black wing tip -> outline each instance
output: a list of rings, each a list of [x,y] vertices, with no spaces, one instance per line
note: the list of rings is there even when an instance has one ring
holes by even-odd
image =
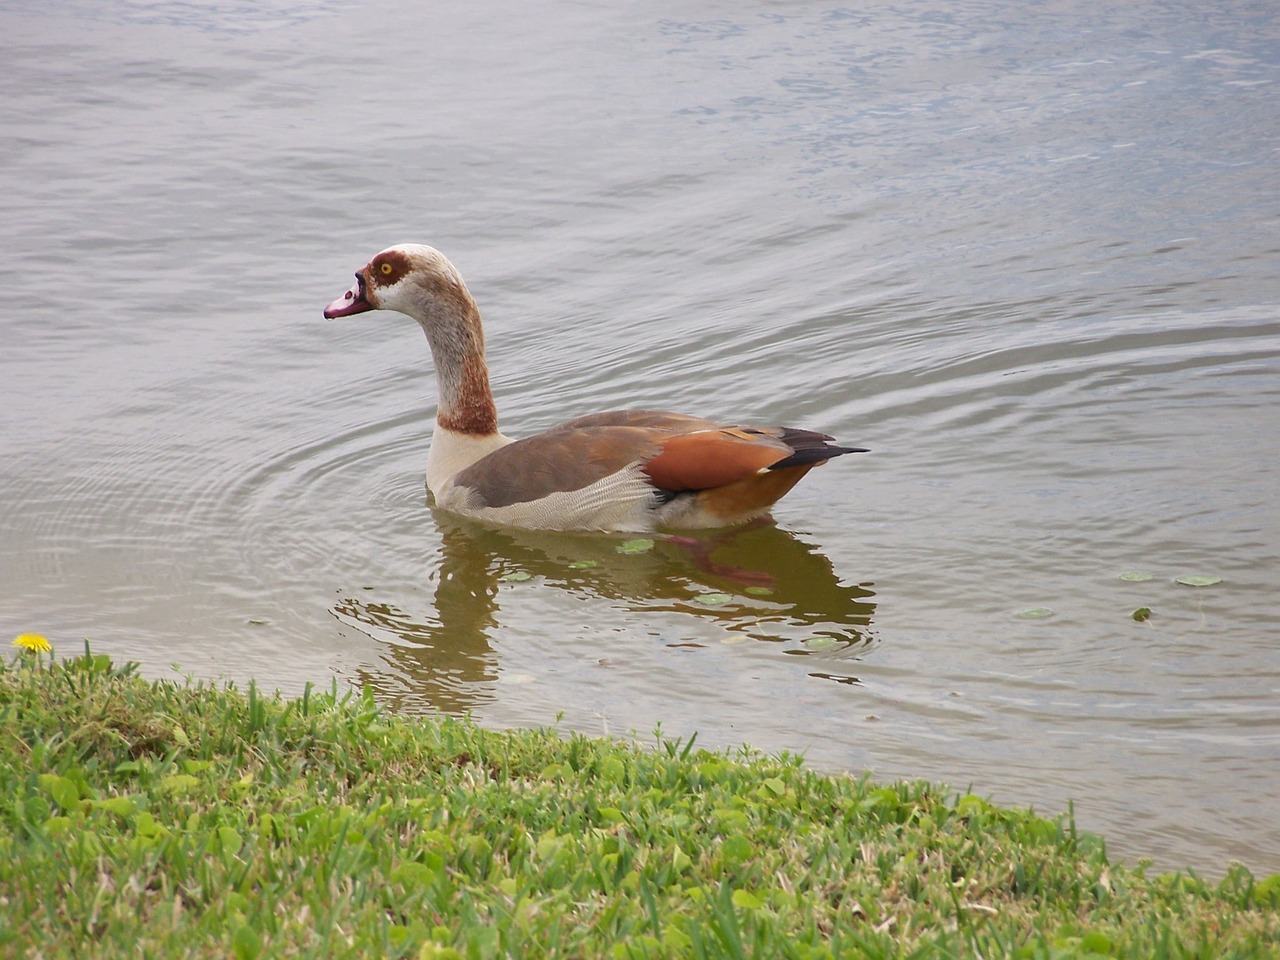
[[[869,448],[846,447],[826,443],[819,445],[807,446],[797,450],[791,455],[769,466],[768,470],[776,470],[819,463],[845,454],[870,452]]]

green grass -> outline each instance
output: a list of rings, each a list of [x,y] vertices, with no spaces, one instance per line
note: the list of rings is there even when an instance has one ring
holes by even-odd
[[[1048,819],[920,782],[880,785],[863,778],[818,775],[790,757],[727,756],[660,739],[652,749],[544,731],[495,733],[462,721],[405,719],[383,713],[368,697],[310,693],[295,701],[206,685],[153,682],[88,653],[53,664],[27,653],[0,670],[0,956],[59,957],[831,957],[1259,957],[1280,955],[1280,875],[1259,881],[1236,865],[1216,884],[1190,874],[1152,876],[1109,863],[1100,839],[1076,831],[1068,818]]]

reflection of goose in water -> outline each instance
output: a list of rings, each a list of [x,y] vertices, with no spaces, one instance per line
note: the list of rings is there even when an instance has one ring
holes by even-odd
[[[649,531],[658,528],[716,528],[764,516],[809,470],[835,457],[864,450],[836,445],[825,434],[789,427],[732,425],[669,412],[627,410],[587,415],[516,442],[500,433],[484,355],[484,338],[479,310],[456,268],[434,248],[410,243],[380,252],[356,274],[356,284],[323,311],[329,319],[380,309],[399,311],[417,320],[427,335],[436,368],[439,396],[435,430],[427,463],[427,484],[438,506],[451,512],[515,527],[555,530]]]
[[[874,592],[866,585],[842,584],[827,558],[812,545],[766,521],[728,530],[677,537],[654,536],[651,544],[612,537],[497,528],[436,511],[442,537],[442,561],[434,577],[434,610],[412,613],[378,600],[375,595],[345,597],[332,611],[339,619],[385,642],[385,669],[362,672],[360,679],[396,708],[462,713],[494,698],[488,687],[500,677],[499,657],[491,642],[500,630],[503,591],[559,589],[590,603],[592,620],[613,617],[624,623],[638,623],[644,615],[695,619],[708,634],[778,643],[781,652],[827,658],[858,658],[873,644]]]

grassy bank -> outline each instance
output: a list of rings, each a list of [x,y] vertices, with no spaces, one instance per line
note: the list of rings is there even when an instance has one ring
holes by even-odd
[[[1258,881],[1236,866],[1217,884],[1189,875],[1151,876],[1108,863],[1101,840],[1075,831],[1068,820],[1042,818],[920,783],[888,785],[811,773],[789,758],[729,757],[666,741],[650,749],[548,732],[492,732],[461,721],[403,719],[381,713],[369,699],[314,693],[292,701],[219,687],[148,682],[98,655],[56,662],[28,652],[0,669],[0,956],[314,957],[831,957],[1260,957],[1280,954],[1280,876]]]

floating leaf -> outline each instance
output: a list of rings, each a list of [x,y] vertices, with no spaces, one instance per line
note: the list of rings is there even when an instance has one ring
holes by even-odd
[[[598,566],[598,561],[587,559],[580,560],[574,561],[568,564],[568,568],[573,570],[588,569],[594,568]]]
[[[617,546],[616,551],[622,554],[641,554],[652,550],[654,546],[654,541],[649,538],[638,538],[625,541]]]
[[[1185,575],[1176,578],[1176,582],[1183,585],[1198,587],[1211,586],[1222,582],[1222,578],[1217,576],[1207,575]]]
[[[774,591],[771,588],[762,586],[751,586],[746,588],[745,592],[750,595],[757,596],[768,596],[772,595]]]
[[[497,579],[502,582],[521,582],[526,581],[532,578],[532,573],[522,570],[518,570],[503,575]]]
[[[1051,608],[1043,607],[1036,607],[1020,611],[1017,616],[1024,619],[1043,619],[1051,616],[1055,613]]]
[[[710,605],[723,605],[731,602],[735,599],[732,595],[725,593],[709,592],[697,595],[694,599],[702,603]]]
[[[1147,620],[1151,617],[1152,613],[1151,608],[1144,606],[1134,610],[1131,616],[1134,621],[1143,622]]]
[[[1130,582],[1144,582],[1154,579],[1154,575],[1146,572],[1124,572],[1119,577],[1120,580]]]

